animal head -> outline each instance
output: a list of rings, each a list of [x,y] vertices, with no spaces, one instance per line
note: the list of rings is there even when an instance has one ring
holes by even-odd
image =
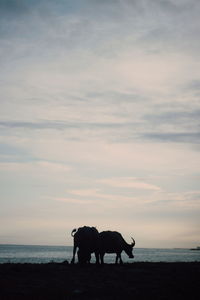
[[[126,253],[129,257],[130,258],[134,258],[133,252],[133,248],[135,245],[135,241],[132,237],[133,242],[131,244],[127,244],[126,247],[125,251]]]

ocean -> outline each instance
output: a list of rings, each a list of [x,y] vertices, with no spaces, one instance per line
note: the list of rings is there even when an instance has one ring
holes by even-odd
[[[28,245],[0,245],[0,263],[41,263],[58,262],[62,262],[66,260],[70,262],[72,257],[72,246],[50,246]],[[134,248],[133,255],[134,253],[134,259],[129,259],[125,253],[122,253],[122,258],[124,262],[184,262],[193,262],[197,261],[200,262],[200,251],[198,251],[187,249],[169,249],[147,248]],[[105,254],[105,263],[115,263],[115,254]],[[91,262],[95,261],[93,253]]]

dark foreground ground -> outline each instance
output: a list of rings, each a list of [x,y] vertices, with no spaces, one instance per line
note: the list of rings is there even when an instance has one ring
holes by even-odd
[[[32,264],[0,264],[0,299],[91,299],[95,300],[102,299],[171,299],[200,299],[200,262],[198,263],[134,263],[121,265],[108,265],[100,266],[90,265],[83,267],[76,265],[70,265],[66,263]]]

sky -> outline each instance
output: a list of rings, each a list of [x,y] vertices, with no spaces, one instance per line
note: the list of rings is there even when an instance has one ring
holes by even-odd
[[[99,231],[114,230],[121,232],[128,243],[133,236],[137,247],[197,247],[200,242],[200,49],[200,1],[196,0],[54,0],[0,0],[0,228],[0,244],[11,244],[72,245],[71,229],[86,225],[96,226]]]

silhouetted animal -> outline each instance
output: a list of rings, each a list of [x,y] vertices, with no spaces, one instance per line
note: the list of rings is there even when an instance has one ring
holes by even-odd
[[[73,257],[71,261],[72,265],[75,261],[75,257],[77,248],[79,249],[78,252],[78,262],[82,264],[89,263],[91,258],[91,253],[95,253],[96,261],[96,263],[99,263],[99,254],[98,250],[99,242],[99,234],[98,230],[94,227],[92,227],[84,226],[77,229],[73,229],[71,233],[72,237],[74,238]]]
[[[122,251],[124,250],[129,257],[130,258],[134,258],[133,253],[133,248],[135,245],[135,241],[132,237],[133,243],[129,244],[125,241],[120,233],[115,231],[104,231],[99,234],[99,250],[100,258],[102,265],[104,262],[104,257],[105,253],[116,253],[116,260],[115,262],[117,265],[118,259],[121,264],[123,263],[121,256]]]

